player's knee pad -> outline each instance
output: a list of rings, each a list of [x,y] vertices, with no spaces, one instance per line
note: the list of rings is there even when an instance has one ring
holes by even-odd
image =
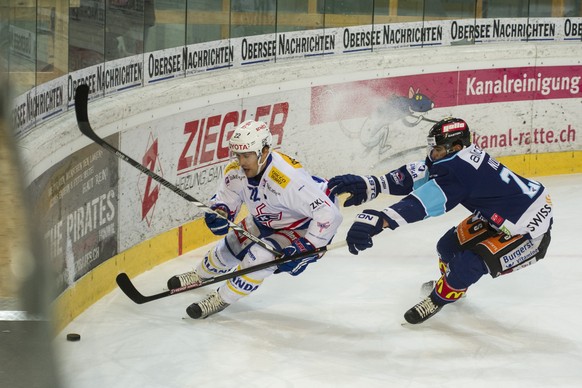
[[[479,280],[483,275],[489,273],[488,269],[483,260],[480,256],[469,250],[461,252],[452,259],[448,264],[449,271],[447,275],[447,282],[452,288],[460,290],[465,289]]]
[[[245,268],[256,265],[265,263],[271,261],[275,259],[275,255],[269,251],[258,245],[254,243],[247,252],[240,265],[241,268]]]
[[[245,275],[236,277],[228,280],[219,290],[220,294],[227,303],[233,303],[237,300],[255,291],[262,283],[265,278],[273,274],[277,266],[267,268]],[[236,257],[231,247],[231,256],[237,259],[242,259],[238,265],[237,270],[246,268],[271,261],[275,259],[275,255],[264,248],[256,244],[247,244],[243,249],[235,250]],[[297,238],[304,236],[306,230],[281,230],[271,234],[262,240],[274,247],[278,251],[291,244]],[[230,248],[230,245],[227,240],[226,248]],[[257,233],[258,236],[263,233]]]
[[[277,267],[274,266],[230,279],[221,287],[219,291],[224,300],[228,303],[232,303],[241,298],[255,291],[262,283],[264,279],[272,274]],[[253,266],[274,260],[275,256],[273,254],[262,247],[254,243],[248,250],[243,260],[238,265],[236,270],[244,269]]]

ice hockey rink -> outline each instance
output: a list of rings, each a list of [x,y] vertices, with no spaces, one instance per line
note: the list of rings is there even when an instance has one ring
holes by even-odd
[[[403,325],[403,313],[420,300],[420,285],[425,281],[438,278],[435,244],[444,232],[461,221],[469,213],[460,207],[446,215],[375,236],[373,248],[353,257],[345,247],[333,250],[298,277],[282,274],[269,277],[259,290],[220,313],[203,320],[188,319],[184,309],[214,289],[216,285],[179,294],[141,305],[134,304],[117,288],[87,310],[64,329],[54,340],[64,386],[71,388],[107,387],[112,388],[267,387],[271,388],[306,387],[578,387],[582,386],[582,256],[580,252],[582,209],[582,174],[537,178],[550,189],[554,206],[554,224],[551,244],[545,259],[533,266],[496,279],[486,276],[470,289],[465,298],[449,306],[421,325]],[[203,256],[208,247],[204,247],[159,266],[133,279],[138,289],[146,295],[162,292],[169,276],[187,271]],[[343,209],[345,220],[335,241],[343,239],[355,213],[365,208],[380,208],[396,198],[387,197],[359,207]],[[79,342],[66,342],[65,335],[72,332],[82,334]]]

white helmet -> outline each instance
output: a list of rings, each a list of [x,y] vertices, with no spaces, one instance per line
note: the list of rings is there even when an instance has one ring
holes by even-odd
[[[268,127],[264,122],[250,120],[246,120],[235,127],[234,131],[229,141],[229,148],[231,152],[238,153],[255,152],[260,160],[262,149],[266,146],[271,148],[272,144],[272,136]]]

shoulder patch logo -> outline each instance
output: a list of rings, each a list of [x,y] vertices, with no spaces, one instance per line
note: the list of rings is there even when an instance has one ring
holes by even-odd
[[[293,167],[296,168],[302,168],[302,166],[300,162],[293,158],[280,152],[278,152],[281,157],[289,164]]]
[[[239,169],[240,167],[239,162],[236,160],[235,160],[231,162],[226,166],[223,174],[225,175],[230,171],[234,169]]]
[[[276,183],[280,186],[284,188],[285,188],[290,181],[290,179],[284,174],[279,170],[277,168],[273,167],[269,174],[269,177]]]

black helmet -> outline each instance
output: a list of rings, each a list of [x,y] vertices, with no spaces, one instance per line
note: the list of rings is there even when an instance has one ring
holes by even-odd
[[[468,125],[463,119],[448,117],[434,124],[429,133],[427,140],[429,147],[433,147],[441,145],[444,145],[448,153],[450,153],[453,146],[457,144],[464,146],[468,146],[471,144],[470,131]]]

